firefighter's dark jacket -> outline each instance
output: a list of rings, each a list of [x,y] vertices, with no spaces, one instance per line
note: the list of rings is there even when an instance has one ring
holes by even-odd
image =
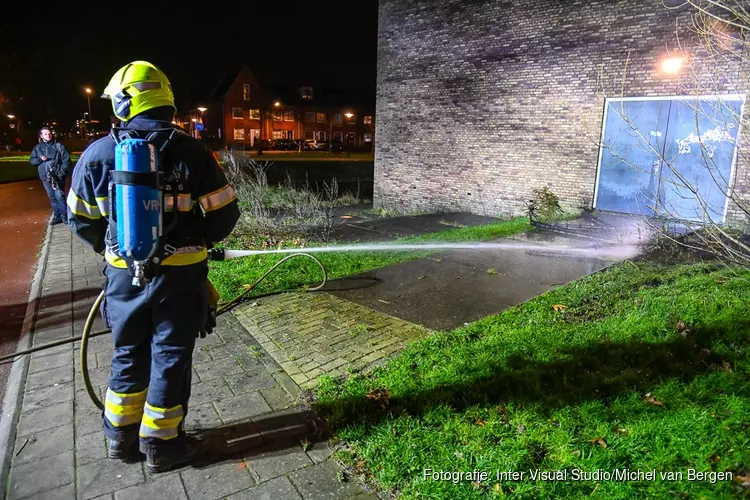
[[[42,141],[34,147],[30,156],[30,164],[39,167],[40,178],[46,179],[47,171],[51,174],[60,179],[64,179],[68,174],[70,170],[70,157],[68,152],[64,146],[53,139],[47,142]],[[41,160],[41,156],[48,157],[46,161]]]
[[[235,193],[212,152],[204,144],[181,131],[174,135],[165,152],[164,171],[181,162],[188,169],[187,181],[183,180],[177,203],[179,219],[175,227],[160,244],[170,244],[176,251],[162,262],[163,265],[187,265],[203,261],[206,257],[206,245],[221,241],[230,234],[239,218],[239,210]],[[109,199],[110,170],[115,170],[115,140],[108,135],[91,144],[84,152],[75,166],[67,202],[71,230],[91,245],[96,252],[105,254],[107,262],[116,267],[128,267],[116,250],[116,227],[107,232],[110,212]],[[141,131],[171,128],[177,128],[170,123],[137,115],[123,127]],[[164,195],[163,228],[168,227],[174,214],[174,197]]]

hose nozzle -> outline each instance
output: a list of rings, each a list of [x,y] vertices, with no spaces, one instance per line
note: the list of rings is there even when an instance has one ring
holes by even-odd
[[[225,260],[225,250],[222,248],[212,248],[208,250],[208,259],[212,261],[221,261]]]

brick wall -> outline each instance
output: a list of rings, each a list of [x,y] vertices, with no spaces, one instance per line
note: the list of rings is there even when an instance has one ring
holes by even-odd
[[[570,208],[592,206],[605,97],[690,95],[697,89],[704,93],[709,80],[695,81],[687,70],[675,77],[661,75],[657,64],[678,47],[676,25],[679,30],[681,48],[689,50],[689,8],[667,10],[661,0],[560,1],[556,0],[381,0],[379,18],[377,110],[375,168],[375,204],[413,211],[460,210],[483,214],[506,215],[523,213],[533,189],[548,186]],[[719,83],[719,92],[744,93],[736,77],[730,75]],[[750,178],[744,165],[740,166],[742,196],[750,195]],[[729,217],[740,218],[739,210],[731,203]]]

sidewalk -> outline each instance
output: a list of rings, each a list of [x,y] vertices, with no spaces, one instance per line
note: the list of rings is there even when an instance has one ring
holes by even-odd
[[[10,438],[15,440],[8,480],[3,489],[9,500],[24,499],[222,499],[350,499],[378,498],[364,491],[354,478],[349,479],[331,459],[332,452],[309,411],[299,402],[300,388],[232,314],[224,314],[213,334],[198,342],[194,362],[193,390],[187,422],[189,428],[206,430],[217,442],[205,463],[160,475],[148,475],[143,463],[128,465],[106,458],[106,443],[102,433],[100,413],[88,398],[80,375],[78,343],[60,346],[31,355],[20,398],[18,424]],[[31,333],[34,346],[80,334],[91,304],[101,288],[101,258],[72,236],[66,226],[56,225],[52,230],[37,317]],[[102,394],[106,385],[112,351],[110,336],[104,335],[89,342],[88,362],[92,381]],[[94,329],[104,328],[99,319]]]

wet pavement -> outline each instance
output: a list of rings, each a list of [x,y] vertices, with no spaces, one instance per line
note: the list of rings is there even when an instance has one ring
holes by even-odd
[[[451,329],[504,310],[574,280],[601,270],[616,262],[618,258],[559,254],[546,248],[554,245],[579,248],[592,246],[593,241],[567,237],[544,230],[536,231],[496,241],[515,244],[532,243],[540,245],[539,250],[462,250],[438,252],[430,256],[364,273],[357,277],[376,280],[376,284],[371,287],[328,292],[339,297],[392,316],[436,330]],[[335,289],[337,282],[332,282],[329,289]]]

